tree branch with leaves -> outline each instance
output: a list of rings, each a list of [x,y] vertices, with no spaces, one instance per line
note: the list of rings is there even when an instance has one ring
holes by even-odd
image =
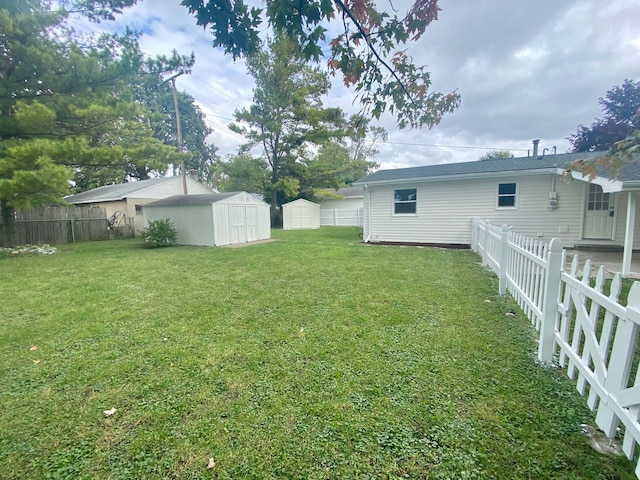
[[[438,124],[444,115],[453,111],[460,105],[460,95],[455,91],[446,94],[430,91],[432,83],[429,72],[422,66],[416,66],[404,48],[420,39],[430,24],[438,18],[438,0],[416,0],[403,16],[388,13],[378,8],[374,0],[310,0],[302,2],[292,2],[288,0],[267,0],[266,9],[249,8],[244,0],[230,0],[226,2],[212,2],[204,0],[183,0],[182,4],[195,16],[198,25],[209,28],[214,38],[213,45],[222,48],[235,59],[249,55],[260,48],[259,30],[265,17],[275,35],[284,35],[293,41],[302,57],[317,62],[324,56],[323,46],[328,43],[330,48],[327,64],[331,74],[341,73],[346,86],[354,88],[363,107],[362,114],[378,118],[387,111],[396,116],[397,124],[402,128],[431,127]],[[327,26],[332,22],[341,24],[341,33],[331,39],[327,38]]]

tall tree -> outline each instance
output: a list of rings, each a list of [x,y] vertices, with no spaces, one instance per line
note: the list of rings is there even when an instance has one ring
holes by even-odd
[[[121,36],[104,36],[94,42],[81,38],[62,26],[68,12],[61,10],[51,10],[48,2],[32,0],[16,8],[11,2],[0,4],[0,39],[0,187],[0,209],[5,220],[12,218],[12,209],[60,201],[69,190],[70,182],[74,177],[79,186],[91,186],[105,182],[122,181],[128,176],[145,176],[151,171],[162,172],[170,162],[180,161],[174,146],[168,146],[154,138],[148,124],[148,110],[134,101],[130,85],[132,77],[161,65],[169,69],[189,63],[182,58],[164,59],[145,63],[139,50],[136,35],[128,32]]]
[[[612,147],[615,143],[628,137],[632,132],[640,127],[640,118],[636,115],[640,106],[640,82],[627,79],[619,86],[615,86],[606,92],[604,97],[600,97],[598,101],[602,108],[604,114],[603,118],[596,118],[589,127],[579,125],[576,133],[570,135],[568,139],[572,145],[572,152],[604,151]]]
[[[292,2],[288,0],[270,0],[266,2],[266,9],[250,8],[244,0],[213,1],[203,0],[181,0],[197,20],[197,24],[209,28],[214,38],[214,46],[221,47],[234,58],[252,54],[260,49],[259,35],[264,14],[275,36],[285,35],[296,45],[299,56],[317,61],[324,56],[323,48],[329,45],[328,67],[333,74],[341,72],[345,85],[354,86],[366,115],[378,118],[385,110],[395,114],[399,127],[431,127],[439,123],[443,115],[454,110],[460,104],[460,96],[456,91],[446,94],[429,91],[431,84],[430,73],[422,66],[416,66],[404,48],[406,44],[417,41],[438,16],[438,0],[417,0],[400,16],[394,5],[390,3],[391,13],[378,9],[375,0],[309,0],[302,2]],[[332,40],[327,37],[329,23],[335,23],[340,32]]]
[[[226,162],[221,161],[217,163],[218,169],[222,173],[223,177],[217,186],[219,190],[224,192],[241,191],[246,191],[250,193],[262,193],[268,189],[269,169],[266,161],[261,158],[257,158],[253,157],[247,153],[241,153],[230,158]]]
[[[236,123],[230,125],[231,129],[246,136],[249,140],[245,150],[257,145],[261,147],[270,171],[265,195],[272,204],[272,224],[279,224],[278,207],[286,198],[296,198],[300,188],[300,173],[305,166],[297,160],[308,157],[307,150],[312,145],[323,145],[333,136],[341,135],[335,128],[343,121],[343,113],[337,108],[322,109],[321,97],[328,92],[330,85],[327,75],[318,68],[312,68],[298,55],[294,44],[286,38],[280,37],[269,42],[265,49],[256,52],[247,58],[248,71],[254,77],[256,85],[253,96],[253,103],[249,109],[235,111]]]
[[[515,156],[508,150],[494,150],[486,153],[480,156],[478,160],[482,161],[486,160],[503,159],[508,158],[512,158]]]

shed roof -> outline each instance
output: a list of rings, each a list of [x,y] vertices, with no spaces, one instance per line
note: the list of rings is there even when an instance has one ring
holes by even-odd
[[[145,205],[142,208],[160,206],[175,206],[198,205],[210,205],[242,194],[247,192],[227,192],[223,193],[199,194],[180,195],[176,195],[155,201]],[[250,194],[246,194],[248,199],[250,199],[255,202],[264,204],[264,202],[257,199]]]
[[[113,185],[108,185],[65,197],[66,202],[74,204],[101,202],[122,200],[135,193],[144,189],[164,183],[179,181],[182,182],[181,177],[161,177],[151,179]]]
[[[291,206],[295,204],[302,203],[306,203],[312,206],[317,206],[319,209],[320,205],[311,201],[302,198],[298,198],[300,199],[297,199],[282,205],[282,207]]]

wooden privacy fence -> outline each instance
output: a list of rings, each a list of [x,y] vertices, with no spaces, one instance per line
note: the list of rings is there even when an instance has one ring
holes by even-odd
[[[591,262],[587,259],[579,278],[577,255],[573,257],[569,273],[564,270],[566,254],[560,239],[555,238],[546,243],[517,234],[505,226],[499,227],[474,217],[472,224],[472,249],[481,255],[483,265],[492,269],[498,276],[500,294],[510,293],[539,332],[538,360],[548,364],[557,362],[576,383],[578,392],[586,396],[589,407],[596,412],[596,424],[610,438],[614,437],[619,426],[623,431],[623,451],[629,459],[633,459],[635,446],[640,442],[640,369],[638,365],[638,331],[640,323],[640,282],[634,282],[628,296],[627,306],[622,306],[618,300],[622,285],[621,274],[616,274],[611,283],[608,294],[604,292],[605,278],[604,265],[599,268],[594,278],[591,274]],[[640,479],[640,459],[634,471]]]
[[[7,231],[9,227],[0,221],[0,229],[4,234],[0,236],[0,242],[2,247],[30,244],[60,244],[64,243],[107,239],[109,235],[109,229],[108,220],[105,209],[93,207],[59,207],[45,207],[15,211],[12,232]]]
[[[363,208],[355,208],[351,209],[320,209],[320,226],[363,226]]]

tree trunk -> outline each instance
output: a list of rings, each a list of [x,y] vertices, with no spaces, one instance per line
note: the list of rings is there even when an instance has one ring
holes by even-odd
[[[280,210],[278,209],[277,200],[277,191],[272,191],[271,206],[270,212],[271,214],[271,226],[274,228],[278,228],[282,226]]]
[[[0,246],[7,247],[13,246],[12,244],[14,229],[14,209],[8,206],[6,200],[2,199],[0,201]]]

